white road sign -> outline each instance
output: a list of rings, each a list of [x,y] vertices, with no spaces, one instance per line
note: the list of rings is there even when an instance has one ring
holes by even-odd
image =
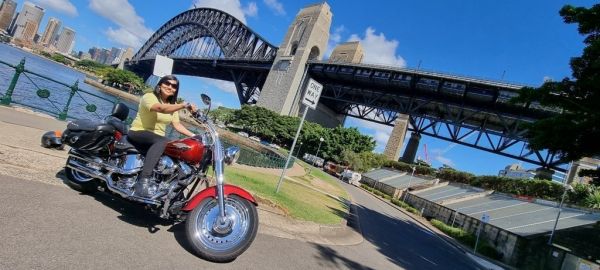
[[[485,212],[482,216],[481,221],[484,223],[489,223],[490,220],[490,216],[487,214]]]
[[[312,109],[316,109],[316,106],[319,100],[323,86],[319,83],[312,79],[309,79],[309,81],[306,88],[305,94],[301,102]]]

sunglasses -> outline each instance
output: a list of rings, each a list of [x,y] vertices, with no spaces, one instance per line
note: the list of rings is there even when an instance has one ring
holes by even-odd
[[[172,83],[168,81],[164,81],[166,82],[161,83],[167,86],[169,86],[175,88],[176,88],[178,84],[176,83]]]

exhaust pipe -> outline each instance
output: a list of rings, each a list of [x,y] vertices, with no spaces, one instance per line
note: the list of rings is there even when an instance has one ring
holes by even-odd
[[[149,199],[132,195],[125,191],[118,188],[114,183],[112,176],[113,172],[109,170],[109,173],[104,174],[98,170],[92,168],[81,163],[78,159],[95,167],[100,168],[105,166],[92,160],[80,156],[70,155],[71,159],[70,159],[66,166],[67,167],[91,177],[104,181],[107,185],[108,189],[124,198],[148,204],[151,204],[160,206],[162,202],[155,200]]]

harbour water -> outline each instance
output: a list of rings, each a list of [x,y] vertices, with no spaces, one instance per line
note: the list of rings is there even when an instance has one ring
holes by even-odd
[[[77,83],[80,90],[73,96],[68,111],[69,118],[76,118],[101,119],[110,113],[115,97],[105,93],[94,87],[84,83],[85,74],[66,66],[39,56],[5,44],[0,44],[0,60],[16,67],[22,59],[25,59],[25,70],[30,72],[21,73],[11,99],[18,105],[29,107],[35,110],[48,112],[56,114],[62,112],[69,98],[71,88],[33,74],[39,74],[70,86]],[[0,94],[5,94],[15,73],[15,69],[0,62]],[[38,97],[37,92],[40,88],[49,90],[50,95],[47,99]],[[134,115],[137,105],[124,101],[120,101],[131,107],[130,116]],[[97,109],[93,112],[89,112],[93,107]]]

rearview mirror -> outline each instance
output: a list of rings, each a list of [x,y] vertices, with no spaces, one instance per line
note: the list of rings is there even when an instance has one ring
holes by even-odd
[[[201,98],[203,103],[208,106],[206,113],[208,116],[208,112],[210,112],[211,106],[211,99],[208,95],[204,94],[201,94]]]
[[[201,94],[201,98],[204,104],[210,106],[211,102],[211,98],[207,95],[205,94]]]
[[[230,146],[232,147],[228,147],[225,151],[224,163],[228,165],[230,165],[236,162],[239,157],[240,153],[240,148],[236,146]]]

